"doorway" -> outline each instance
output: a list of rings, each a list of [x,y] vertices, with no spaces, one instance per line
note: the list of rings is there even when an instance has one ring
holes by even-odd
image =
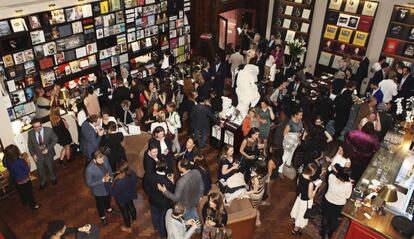
[[[238,29],[243,27],[244,24],[246,24],[250,27],[255,26],[256,12],[255,10],[247,9],[235,9],[220,13],[218,15],[218,49],[223,52],[226,52],[228,46],[234,47],[239,45],[240,40],[238,36]]]

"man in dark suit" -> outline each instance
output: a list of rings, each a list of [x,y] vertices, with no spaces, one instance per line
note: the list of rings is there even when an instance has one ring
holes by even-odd
[[[213,87],[216,91],[218,93],[221,95],[224,95],[225,78],[227,74],[227,69],[226,64],[221,61],[220,57],[216,56],[215,60],[215,64],[214,66],[210,68],[210,72],[211,78],[213,81]]]
[[[366,57],[364,57],[362,61],[360,63],[355,75],[355,78],[354,78],[357,83],[357,89],[359,95],[360,91],[360,90],[362,82],[366,77],[367,79],[369,68],[369,64],[370,62],[368,58]]]
[[[92,159],[92,155],[95,151],[99,149],[99,145],[104,131],[100,126],[101,122],[101,117],[97,115],[92,115],[88,118],[90,119],[85,120],[81,127],[81,140],[80,149],[81,151],[87,159],[88,162]]]
[[[167,234],[165,226],[165,215],[167,210],[171,207],[172,201],[163,195],[163,193],[158,190],[157,184],[164,185],[168,191],[174,191],[173,178],[168,178],[167,173],[167,164],[165,160],[161,159],[156,163],[155,169],[156,167],[155,173],[149,174],[145,174],[143,187],[149,198],[151,215],[152,223],[154,227],[158,232],[161,238],[166,238]]]
[[[93,153],[93,159],[87,166],[85,173],[85,178],[86,184],[90,189],[94,197],[96,202],[96,206],[102,225],[106,226],[107,224],[105,213],[112,213],[111,202],[111,196],[105,186],[105,183],[109,182],[112,176],[112,171],[109,163],[107,158],[98,150]]]
[[[102,102],[100,102],[104,105],[108,105],[109,106],[110,101],[111,103],[112,95],[113,91],[115,87],[112,82],[115,78],[115,71],[113,70],[106,72],[105,76],[102,79],[101,77],[100,88],[100,92],[102,95]],[[111,110],[113,109],[110,106]]]
[[[210,120],[212,120],[219,124],[219,119],[214,116],[210,109],[206,104],[206,99],[202,97],[198,97],[198,104],[194,106],[191,113],[191,117],[192,121],[191,120],[190,124],[195,133],[195,138],[197,143],[200,148],[204,148],[206,146],[207,136],[208,132],[210,128]],[[200,134],[201,136],[201,141],[200,138]]]
[[[401,81],[398,88],[398,93],[399,97],[410,98],[408,97],[414,96],[414,78],[411,74],[411,70],[409,67],[405,66],[404,66],[402,70],[402,76]]]
[[[46,167],[48,168],[51,180],[52,185],[57,185],[57,180],[56,175],[54,171],[53,164],[53,158],[56,154],[54,148],[54,147],[58,141],[58,139],[52,128],[43,127],[40,119],[34,118],[31,123],[33,128],[28,134],[28,147],[29,151],[35,162],[37,167],[40,180],[40,190],[43,190],[46,186]]]
[[[288,94],[293,101],[298,100],[300,99],[302,92],[303,85],[301,82],[300,78],[296,76],[294,76],[294,81],[289,83],[287,90]]]
[[[334,137],[337,138],[340,136],[342,131],[345,127],[349,118],[351,108],[353,103],[352,98],[352,93],[355,89],[356,87],[355,83],[351,81],[352,82],[348,82],[346,88],[341,94],[337,96],[333,102],[334,106],[335,120],[335,133]]]

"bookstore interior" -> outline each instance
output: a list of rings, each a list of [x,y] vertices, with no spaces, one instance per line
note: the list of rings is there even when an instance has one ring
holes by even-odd
[[[76,238],[131,238],[232,238],[236,239],[271,238],[337,238],[356,239],[387,238],[414,238],[414,75],[414,1],[410,0],[52,0],[0,0],[0,159],[0,238]],[[205,193],[198,195],[193,188],[197,177],[187,171],[200,171]],[[48,127],[58,140],[48,146]],[[112,174],[103,167],[99,155],[109,162]],[[89,176],[93,164],[98,165],[96,174]],[[129,176],[131,171],[137,178],[134,185]],[[163,174],[172,187],[162,183]],[[43,183],[50,175],[50,185]],[[113,207],[107,205],[107,194]],[[154,147],[159,153],[152,155]]]

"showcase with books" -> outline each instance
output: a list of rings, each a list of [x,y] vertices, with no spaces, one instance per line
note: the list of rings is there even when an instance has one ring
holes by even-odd
[[[272,32],[277,38],[281,38],[285,42],[292,41],[296,39],[303,40],[307,46],[309,37],[311,30],[312,21],[314,10],[315,0],[297,0],[293,1],[287,0],[280,0],[275,2],[273,14],[272,28]],[[285,49],[285,54],[289,56],[289,51]],[[306,56],[300,59],[302,63]]]
[[[384,41],[383,49],[383,53],[386,57],[387,62],[394,64],[401,62],[408,66],[412,66],[414,62],[414,8],[406,5],[405,6],[395,5],[393,11],[392,16],[390,22],[388,26],[387,34]]]
[[[353,63],[352,68],[354,72],[358,68],[359,63],[365,55],[368,47],[370,34],[374,23],[377,9],[379,4],[377,1],[359,0],[329,0],[325,17],[318,59],[315,69],[315,75],[320,75],[323,73],[334,73],[338,70],[340,60],[345,56],[350,56]]]

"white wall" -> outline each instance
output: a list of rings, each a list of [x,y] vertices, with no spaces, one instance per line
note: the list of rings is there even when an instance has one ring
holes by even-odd
[[[366,54],[369,59],[371,64],[377,61],[381,53],[389,22],[392,15],[394,5],[405,5],[413,7],[414,0],[377,0],[379,4],[376,15],[367,50],[367,54]],[[311,69],[311,72],[314,72],[315,67],[317,60],[321,37],[323,29],[323,24],[326,12],[327,5],[330,0],[315,0],[315,8],[313,18],[308,50],[306,58],[305,65]]]

